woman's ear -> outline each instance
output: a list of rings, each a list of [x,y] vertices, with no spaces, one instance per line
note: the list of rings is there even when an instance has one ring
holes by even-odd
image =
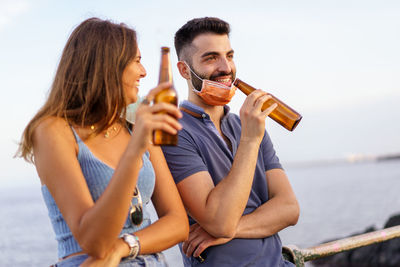
[[[181,75],[184,79],[189,80],[190,78],[190,70],[188,66],[185,62],[181,61],[178,61],[177,66],[179,71]]]

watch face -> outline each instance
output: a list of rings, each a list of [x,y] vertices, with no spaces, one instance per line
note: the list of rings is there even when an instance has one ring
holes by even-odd
[[[130,255],[129,256],[135,255],[136,256],[138,252],[139,248],[139,244],[137,240],[133,235],[129,234],[125,234],[123,238],[124,238],[124,241],[128,244],[131,249],[130,251]]]
[[[129,235],[126,235],[124,239],[125,239],[125,240],[129,245],[131,247],[137,246],[137,241],[133,235],[127,234]]]
[[[126,241],[130,243],[131,245],[137,243],[134,241],[136,241],[134,237],[131,235],[127,235],[126,237]]]

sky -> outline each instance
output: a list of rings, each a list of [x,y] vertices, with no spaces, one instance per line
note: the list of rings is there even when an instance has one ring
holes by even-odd
[[[197,1],[181,0],[159,1],[118,1],[88,0],[84,1],[14,0],[0,0],[0,104],[1,120],[0,143],[0,185],[18,185],[37,179],[33,166],[13,157],[23,129],[45,100],[64,46],[72,30],[81,22],[91,16],[125,23],[137,31],[143,63],[147,71],[147,77],[141,81],[140,95],[144,95],[157,84],[161,46],[173,47],[173,37],[176,30],[189,20],[196,17],[215,16],[225,20],[231,24],[231,45],[234,50],[238,77],[250,84],[273,94],[302,114],[303,119],[293,132],[288,131],[268,118],[266,126],[282,163],[290,163],[351,158],[355,155],[380,155],[400,153],[400,106],[400,1],[383,1],[339,0],[335,1],[287,0],[278,1],[258,0],[242,1],[209,0]],[[175,51],[171,48],[174,82],[181,102],[187,97],[187,86],[175,67],[177,60]],[[238,90],[230,105],[232,112],[238,113],[245,96]]]

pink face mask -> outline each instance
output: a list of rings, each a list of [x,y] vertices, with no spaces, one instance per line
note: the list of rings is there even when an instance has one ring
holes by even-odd
[[[196,94],[202,98],[206,104],[213,105],[222,106],[228,104],[231,100],[235,93],[236,89],[233,85],[229,87],[221,83],[201,78],[185,63],[193,74],[199,79],[202,80],[202,87],[200,91],[196,90],[192,83],[193,90]]]

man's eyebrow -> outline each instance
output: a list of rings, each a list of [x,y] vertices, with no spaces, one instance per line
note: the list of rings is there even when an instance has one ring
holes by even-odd
[[[202,58],[212,55],[218,56],[220,54],[218,52],[212,51],[211,52],[207,52],[201,55],[201,59]]]
[[[212,55],[216,56],[220,55],[220,53],[213,51],[209,51],[211,52],[207,52],[201,55],[201,59],[202,58]],[[225,54],[230,54],[234,53],[234,52],[233,48],[232,50],[229,51]]]

